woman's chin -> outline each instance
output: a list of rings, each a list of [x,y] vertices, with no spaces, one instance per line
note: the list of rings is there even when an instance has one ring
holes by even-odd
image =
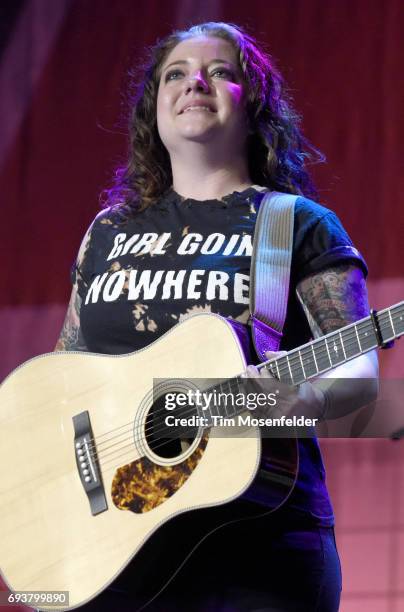
[[[208,143],[217,141],[218,138],[220,138],[220,130],[218,130],[216,126],[197,126],[187,126],[187,128],[181,130],[180,135],[183,140],[187,140],[193,142]]]

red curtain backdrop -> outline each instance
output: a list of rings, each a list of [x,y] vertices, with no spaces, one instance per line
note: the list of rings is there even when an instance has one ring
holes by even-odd
[[[38,340],[34,333],[21,335],[9,318],[21,308],[32,307],[33,319],[25,323],[32,326],[48,304],[59,305],[61,314],[69,296],[69,270],[85,229],[97,211],[99,192],[111,182],[114,168],[126,154],[125,121],[128,71],[140,63],[145,47],[175,27],[182,27],[202,19],[227,20],[247,26],[272,51],[292,89],[297,107],[303,115],[305,135],[327,155],[328,163],[313,169],[318,182],[321,202],[336,210],[370,267],[369,285],[372,292],[380,280],[384,281],[383,295],[375,289],[376,307],[385,306],[403,287],[402,265],[399,251],[400,233],[404,224],[402,155],[400,145],[404,136],[404,121],[400,121],[404,100],[404,82],[400,76],[404,45],[400,32],[404,20],[402,0],[338,0],[298,0],[234,2],[170,2],[121,0],[114,4],[106,0],[27,0],[10,35],[0,68],[1,100],[0,188],[3,223],[1,247],[3,266],[0,282],[1,331],[7,351],[2,360],[1,372],[3,376],[22,359],[52,349],[58,330],[54,326]]]
[[[402,78],[404,7],[402,0],[248,0],[179,0],[167,2],[160,0],[24,0],[7,38],[0,61],[0,137],[1,251],[0,297],[1,379],[23,360],[54,348],[70,292],[69,272],[84,232],[97,211],[100,191],[111,183],[114,168],[126,155],[125,119],[128,72],[141,63],[145,47],[173,29],[204,20],[225,20],[245,26],[269,47],[292,89],[296,105],[302,114],[305,135],[326,154],[328,163],[314,168],[322,203],[335,210],[368,263],[371,304],[378,309],[404,299],[404,279],[400,245],[404,226],[404,181],[402,143],[404,139],[404,82]],[[386,440],[371,447],[349,440],[336,450],[336,442],[325,447],[337,511],[343,506],[342,534],[344,560],[351,571],[344,595],[344,611],[392,612],[404,609],[404,531],[397,514],[398,502],[392,493],[400,486],[391,479],[391,469],[403,455],[399,444],[393,451]],[[381,583],[367,558],[371,580],[366,581],[358,557],[361,544],[354,544],[349,534],[357,530],[356,522],[348,520],[348,498],[368,517],[366,547],[383,548],[383,558],[391,567]],[[399,346],[381,356],[383,376],[404,376],[404,350]],[[358,498],[356,461],[360,451],[363,485]],[[373,487],[383,482],[386,494],[374,500]],[[382,526],[373,505],[378,502],[385,510]]]

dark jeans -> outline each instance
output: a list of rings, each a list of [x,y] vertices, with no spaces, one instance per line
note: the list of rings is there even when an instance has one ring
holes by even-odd
[[[263,517],[239,522],[220,529],[206,538],[198,547],[161,595],[144,608],[145,612],[332,612],[338,612],[341,588],[341,572],[333,528],[319,527],[280,512]],[[129,565],[123,578],[119,578],[98,597],[88,604],[78,609],[84,612],[134,611],[140,608],[135,592],[131,592],[130,574],[136,570]],[[163,560],[169,549],[166,542],[162,551],[150,561],[149,570],[151,574]],[[178,540],[169,544],[174,546],[188,537],[186,521]]]

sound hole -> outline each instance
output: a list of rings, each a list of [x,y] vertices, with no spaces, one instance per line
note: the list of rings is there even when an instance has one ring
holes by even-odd
[[[167,410],[167,405],[171,405],[175,401],[173,397],[174,393],[170,391],[161,395],[155,399],[147,415],[145,425],[145,435],[148,446],[156,455],[162,458],[174,458],[186,452],[195,439],[198,432],[197,409],[192,404],[178,405],[172,410]],[[169,398],[170,403],[166,404]],[[184,395],[183,391],[179,392]]]

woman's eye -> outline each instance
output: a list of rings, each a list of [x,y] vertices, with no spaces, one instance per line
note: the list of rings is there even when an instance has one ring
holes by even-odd
[[[210,78],[215,77],[222,79],[234,80],[234,76],[233,72],[225,68],[217,68],[211,72],[209,76]],[[165,82],[173,81],[184,76],[184,72],[180,69],[172,69],[167,72],[165,76]]]
[[[182,71],[178,69],[174,69],[174,70],[169,71],[166,73],[165,80],[167,82],[171,80],[175,80],[178,76],[184,75]]]
[[[220,78],[227,78],[231,79],[235,77],[234,76],[233,74],[230,70],[223,68],[218,68],[211,73],[211,76],[217,76]]]

